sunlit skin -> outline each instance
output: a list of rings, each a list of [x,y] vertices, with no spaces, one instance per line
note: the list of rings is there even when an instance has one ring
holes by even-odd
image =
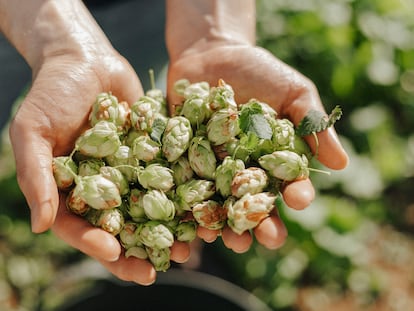
[[[117,239],[108,233],[93,227],[81,218],[68,212],[65,207],[65,195],[58,193],[52,172],[52,160],[54,156],[69,154],[73,150],[75,140],[88,126],[88,114],[97,94],[110,91],[121,101],[134,103],[143,93],[140,82],[133,69],[125,59],[117,53],[81,1],[24,0],[0,0],[0,29],[32,68],[33,82],[31,88],[16,114],[10,126],[10,135],[16,162],[17,180],[31,210],[32,232],[39,233],[51,229],[60,238],[73,247],[94,258],[120,279],[148,285],[156,280],[156,272],[148,261],[125,257]],[[240,104],[253,96],[274,106],[282,116],[288,116],[296,125],[309,109],[323,110],[316,88],[310,81],[263,49],[254,47],[254,1],[234,1],[173,0],[167,2],[167,43],[171,61],[168,76],[168,99],[172,106],[179,104],[179,99],[171,90],[174,80],[185,77],[191,81],[205,80],[215,85],[220,77],[233,86]],[[334,129],[319,134],[319,160],[328,167],[338,169],[345,167],[348,159],[337,139]],[[276,214],[272,214],[253,231],[258,242],[271,249],[276,249],[282,245],[287,233],[282,221]],[[198,228],[198,236],[207,242],[213,242],[221,234],[226,246],[238,253],[248,250],[253,240],[249,232],[239,235],[226,228],[221,232]],[[302,209],[309,205],[315,195],[311,181],[293,183],[286,187],[284,194],[286,203],[293,208]],[[176,242],[172,248],[171,260],[182,263],[190,257],[190,249],[187,243]]]

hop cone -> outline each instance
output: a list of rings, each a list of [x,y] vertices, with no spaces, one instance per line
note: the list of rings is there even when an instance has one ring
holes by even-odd
[[[225,224],[227,217],[227,212],[225,208],[217,202],[212,200],[208,200],[197,204],[193,206],[192,211],[194,218],[200,226],[212,230],[219,230],[223,228]]]
[[[168,228],[168,227],[161,223],[157,221],[149,221],[144,223],[141,228],[139,233],[140,241],[146,246],[159,249],[171,247],[174,242],[174,237],[172,233]]]
[[[120,206],[122,202],[120,194],[117,186],[112,182],[99,174],[90,176],[78,177],[76,180],[76,185],[74,189],[73,195],[81,199],[92,208],[100,210],[105,209],[109,209]]]
[[[305,155],[301,156],[294,152],[287,150],[281,151],[276,151],[270,154],[260,157],[258,161],[261,167],[265,169],[271,176],[287,181],[292,181],[298,179],[306,178],[309,176],[308,161]]]
[[[217,167],[215,175],[215,183],[217,191],[224,197],[227,197],[231,195],[231,183],[235,174],[239,171],[245,168],[244,161],[237,159],[233,159],[229,156],[224,158],[222,163]]]
[[[78,172],[78,168],[76,164],[71,157],[65,156],[54,157],[52,163],[52,169],[55,180],[58,188],[62,190],[66,190],[72,186],[74,182],[74,177]]]
[[[171,169],[160,164],[156,163],[147,166],[139,173],[138,178],[139,183],[146,189],[157,189],[163,191],[167,191],[171,189],[174,185],[173,177],[173,173]]]
[[[176,161],[188,148],[193,135],[191,125],[189,121],[185,118],[181,116],[177,116],[169,119],[166,126],[164,134],[162,138],[162,151],[166,159],[170,162]]]
[[[236,110],[227,108],[228,109],[222,109],[217,111],[212,115],[207,124],[207,132],[208,138],[213,145],[220,145],[225,143],[229,141],[240,133],[239,121],[238,114]]]
[[[146,215],[149,219],[156,220],[169,221],[173,219],[175,215],[175,207],[174,203],[170,200],[168,198],[164,192],[157,190],[149,190],[143,197],[142,202],[144,210]]]
[[[272,140],[276,150],[280,150],[293,149],[294,147],[295,135],[295,131],[293,123],[287,119],[275,119],[273,122],[273,135]]]
[[[236,201],[234,197],[227,199],[224,205],[227,210],[228,224],[231,229],[238,234],[242,234],[244,231],[249,230],[257,226],[262,220],[268,216],[270,212],[274,207],[275,196],[269,193],[264,192],[251,195],[253,194],[246,193],[243,197]]]
[[[99,227],[115,236],[119,234],[123,228],[124,222],[124,218],[120,210],[116,208],[110,208],[112,209],[100,210],[92,209],[86,214],[86,218],[93,226]]]
[[[266,173],[263,169],[256,167],[250,167],[239,171],[235,173],[234,177],[231,183],[231,192],[233,196],[239,198],[248,193],[253,194],[259,193],[264,190],[268,183],[268,177]]]
[[[214,152],[208,139],[202,136],[197,136],[192,139],[188,151],[188,158],[191,166],[194,171],[199,177],[208,179],[213,180],[217,162]]]
[[[93,157],[98,158],[103,158],[111,155],[115,153],[119,148],[121,144],[120,140],[118,136],[116,126],[112,123],[105,121],[99,121],[95,126],[87,130],[77,139],[76,144],[77,149],[84,155]]]
[[[158,155],[159,157],[160,151],[161,149],[160,144],[153,140],[148,136],[146,135],[145,135],[137,137],[133,142],[132,145],[132,153],[136,158],[145,162],[148,162],[154,160]]]
[[[197,179],[193,179],[183,184],[178,186],[176,190],[176,196],[175,200],[179,207],[183,210],[190,211],[193,205],[208,199],[215,193],[215,186],[213,181]]]

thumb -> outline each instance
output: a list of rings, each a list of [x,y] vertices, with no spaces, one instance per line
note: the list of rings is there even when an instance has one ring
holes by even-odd
[[[29,130],[18,116],[12,122],[9,131],[15,158],[17,179],[19,185],[26,199],[31,211],[31,223],[33,232],[38,233],[45,231],[50,228],[54,221],[57,211],[58,203],[59,202],[57,188],[52,171],[52,154],[50,144],[33,131]]]

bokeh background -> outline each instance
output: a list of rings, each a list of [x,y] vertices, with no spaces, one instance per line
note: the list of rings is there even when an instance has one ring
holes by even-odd
[[[183,269],[200,269],[223,278],[253,293],[274,310],[290,311],[359,310],[391,311],[414,310],[414,195],[414,0],[317,0],[301,1],[279,0],[257,0],[257,43],[267,49],[314,81],[328,111],[338,104],[343,108],[343,117],[335,126],[350,156],[349,166],[343,171],[332,171],[330,176],[315,174],[310,175],[317,190],[316,200],[304,211],[292,211],[281,203],[279,209],[289,231],[289,236],[285,245],[277,251],[269,251],[255,243],[246,254],[235,254],[225,248],[219,240],[204,249],[209,262],[201,267],[187,265]],[[75,299],[95,286],[95,280],[109,275],[92,260],[72,249],[49,233],[33,235],[30,230],[28,209],[16,182],[13,158],[8,140],[6,124],[3,128],[0,151],[0,310],[53,310],[69,299]],[[111,33],[112,26],[122,27],[122,20],[114,19],[112,7],[112,20],[91,1],[90,7],[104,29]],[[148,59],[144,62],[138,57],[141,63],[136,65],[137,71],[156,67],[161,85],[163,61]],[[127,45],[123,46],[113,30],[113,44],[132,59],[136,52]],[[151,51],[157,50],[159,59],[165,56],[165,46],[146,46]],[[126,6],[134,1],[120,1]],[[163,5],[158,1],[157,8]]]

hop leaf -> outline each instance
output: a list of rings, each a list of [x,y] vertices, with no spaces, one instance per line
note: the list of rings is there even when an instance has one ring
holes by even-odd
[[[340,107],[336,106],[327,118],[324,113],[320,111],[314,110],[310,110],[306,116],[302,120],[297,127],[296,132],[299,136],[306,136],[315,133],[323,131],[333,125],[336,121],[340,119],[342,115],[342,111]]]

